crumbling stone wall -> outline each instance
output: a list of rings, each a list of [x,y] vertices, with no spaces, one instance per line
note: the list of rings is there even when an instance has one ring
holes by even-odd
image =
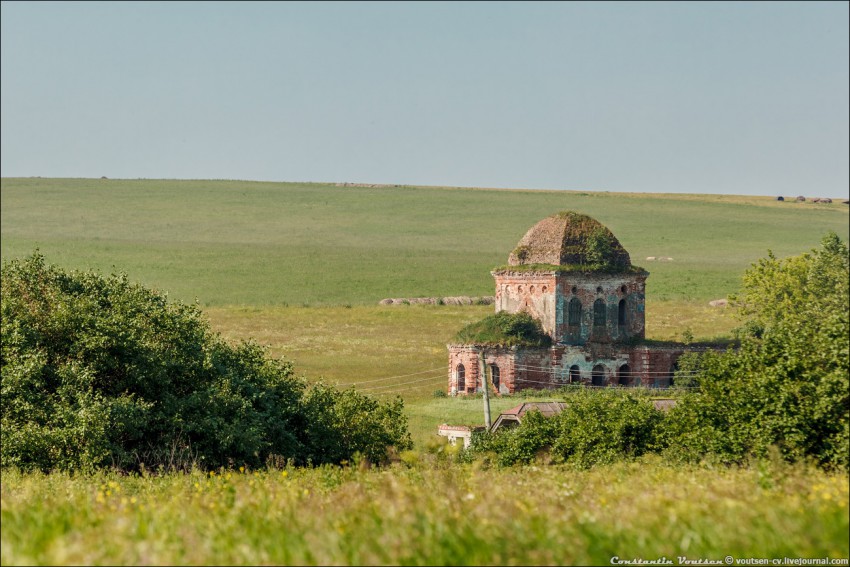
[[[584,344],[588,342],[621,342],[633,339],[642,339],[645,335],[645,290],[646,272],[617,274],[566,272],[526,272],[502,270],[492,272],[496,283],[495,308],[497,313],[503,311],[511,313],[526,312],[541,321],[544,331],[552,337],[554,342],[565,344]],[[581,318],[577,325],[570,325],[570,302],[573,298],[581,303]],[[594,324],[594,305],[598,299],[604,302],[605,324],[601,325]],[[621,300],[623,304],[622,313],[620,305]]]
[[[473,345],[448,345],[449,357],[448,392],[453,395],[457,394],[481,392],[482,387],[481,365],[480,354],[484,353],[485,374],[490,393],[495,394],[513,393],[515,389],[515,382],[517,374],[517,349],[504,347],[488,347]],[[464,380],[463,388],[459,383],[459,366],[463,364]],[[499,383],[494,385],[494,379]]]
[[[558,283],[555,333],[552,337],[559,343],[575,345],[585,344],[589,342],[621,342],[633,339],[642,339],[645,335],[645,284],[647,272],[635,274],[598,274],[568,273],[560,276]],[[570,325],[569,314],[569,304],[574,297],[582,306],[580,325]],[[605,324],[600,326],[594,323],[596,300],[604,302]],[[621,315],[620,301],[624,302],[622,317]]]
[[[524,389],[555,389],[568,384],[604,387],[612,386],[665,388],[674,385],[673,378],[678,358],[686,351],[702,351],[720,348],[719,346],[688,346],[676,343],[632,346],[620,343],[589,343],[582,345],[557,345],[551,348],[495,347],[468,345],[449,345],[448,391],[453,395],[481,392],[480,353],[484,353],[488,385],[491,395],[511,394]],[[465,383],[463,389],[458,386],[458,367],[461,363],[464,367]],[[499,388],[495,387],[492,380],[494,364],[499,370]]]
[[[534,272],[530,273],[502,271],[493,273],[495,280],[495,309],[496,313],[504,311],[510,313],[527,312],[540,321],[544,331],[551,336],[555,336],[556,322],[556,312],[557,300],[556,296],[557,280],[555,272]]]
[[[484,353],[485,370],[490,394],[511,394],[522,388],[542,388],[557,385],[551,381],[553,360],[558,361],[547,348],[502,347],[469,345],[448,345],[449,354],[448,391],[452,394],[475,393],[481,391],[480,353]],[[458,373],[459,365],[463,365],[465,379],[462,389],[458,383]],[[494,365],[498,370],[498,388],[494,382]]]

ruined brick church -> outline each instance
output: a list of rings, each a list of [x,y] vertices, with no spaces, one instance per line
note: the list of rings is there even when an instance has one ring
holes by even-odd
[[[581,384],[591,386],[636,386],[667,387],[672,385],[678,359],[688,347],[675,343],[648,343],[645,339],[645,288],[648,272],[632,264],[629,255],[609,229],[591,217],[576,212],[566,211],[545,218],[529,229],[509,256],[508,265],[491,272],[495,279],[495,312],[528,313],[541,323],[543,330],[552,339],[549,347],[517,346],[508,347],[490,344],[450,344],[448,390],[452,395],[479,392],[485,382],[493,393],[509,393],[528,388],[555,388],[567,384]]]

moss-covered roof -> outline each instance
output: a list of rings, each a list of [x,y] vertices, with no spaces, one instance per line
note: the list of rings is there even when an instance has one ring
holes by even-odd
[[[509,256],[508,267],[543,265],[557,266],[585,271],[604,271],[608,272],[629,271],[631,264],[629,255],[609,229],[590,216],[572,211],[563,211],[542,220],[529,229]]]
[[[458,332],[455,339],[458,343],[478,345],[497,346],[513,346],[546,347],[551,346],[551,337],[545,333],[540,322],[527,313],[509,313],[503,311],[487,317],[477,322],[469,324]]]

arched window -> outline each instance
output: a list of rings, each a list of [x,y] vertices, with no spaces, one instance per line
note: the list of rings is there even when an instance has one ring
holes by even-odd
[[[618,375],[618,382],[620,386],[628,386],[631,381],[630,369],[629,365],[625,364],[619,368]]]
[[[623,299],[619,301],[618,308],[618,326],[626,326],[626,301],[627,300]]]
[[[570,300],[568,308],[568,326],[579,326],[581,321],[581,314],[582,308],[580,300],[574,297]]]
[[[595,365],[592,370],[592,385],[597,386],[603,386],[605,381],[604,367],[601,365]]]
[[[500,369],[496,364],[492,364],[490,368],[491,368],[491,377],[494,388],[498,393],[500,386]]]
[[[462,391],[466,389],[465,380],[465,369],[463,364],[458,364],[457,369],[457,390]]]
[[[594,327],[599,326],[606,326],[606,321],[605,302],[601,299],[597,299],[594,303],[594,318],[593,323]]]
[[[572,384],[577,384],[581,383],[581,379],[580,370],[578,365],[572,365],[569,370],[569,382]]]

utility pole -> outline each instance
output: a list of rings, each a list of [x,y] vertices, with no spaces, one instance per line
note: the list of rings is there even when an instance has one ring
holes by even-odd
[[[491,425],[491,419],[489,397],[489,386],[486,373],[486,368],[483,350],[479,351],[479,373],[482,379],[484,408],[484,414],[485,426],[489,432]]]

